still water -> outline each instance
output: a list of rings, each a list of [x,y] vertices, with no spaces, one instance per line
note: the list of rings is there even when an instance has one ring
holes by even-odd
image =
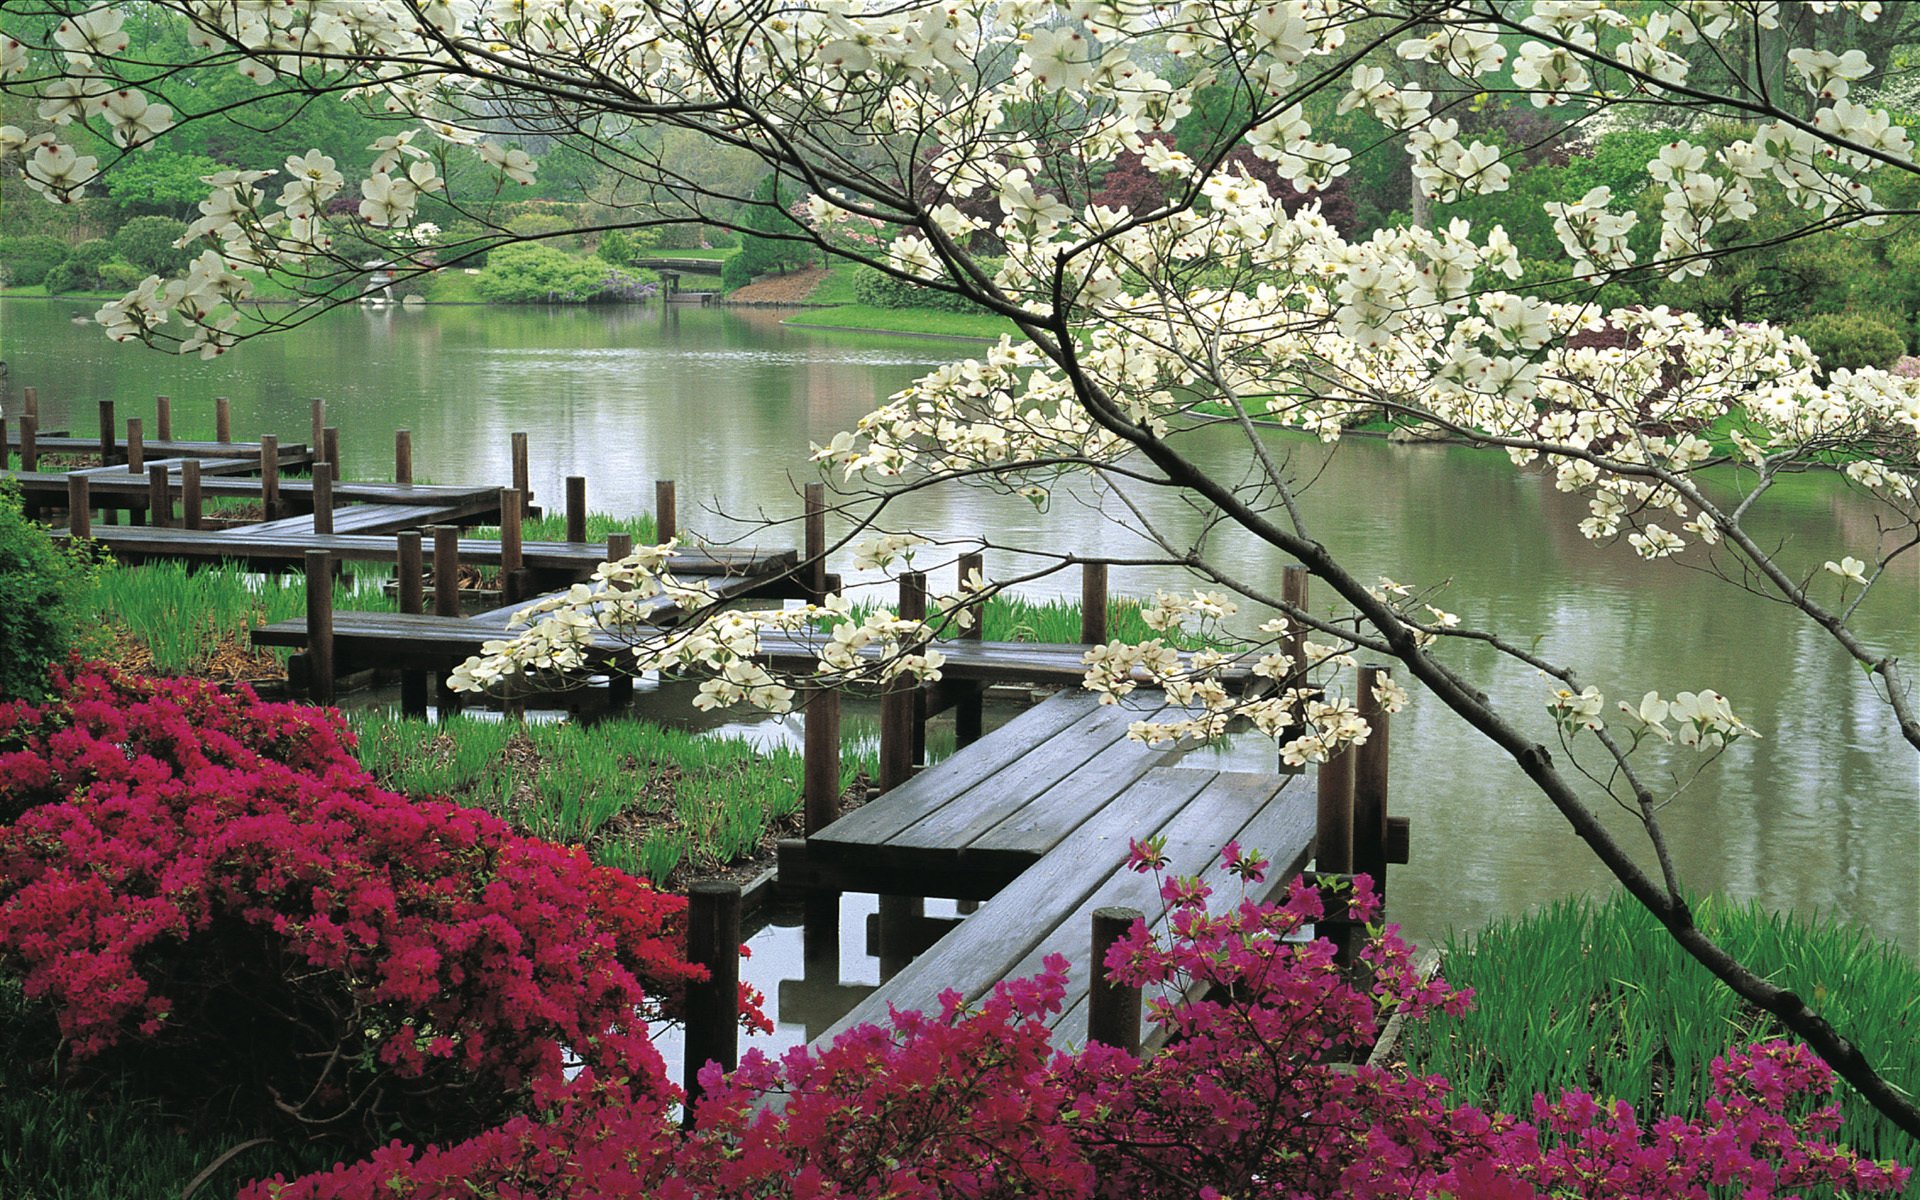
[[[664,307],[584,311],[451,308],[339,312],[206,363],[108,343],[96,328],[71,322],[93,304],[0,301],[0,348],[14,389],[39,388],[44,426],[94,430],[97,399],[116,399],[122,415],[149,415],[154,394],[171,395],[179,435],[211,434],[213,396],[231,397],[236,435],[306,441],[309,397],[325,396],[348,477],[389,477],[393,430],[413,430],[417,477],[442,482],[508,479],[511,432],[530,432],[535,494],[556,503],[565,475],[586,475],[592,507],[621,513],[650,507],[656,478],[678,480],[682,526],[717,538],[731,528],[726,517],[795,515],[810,442],[824,442],[927,368],[968,350],[951,342],[793,330],[771,312]],[[1490,452],[1352,439],[1333,450],[1276,432],[1273,447],[1319,477],[1303,501],[1316,535],[1359,570],[1425,585],[1451,581],[1443,606],[1577,668],[1611,696],[1716,688],[1764,738],[1739,743],[1673,801],[1665,818],[1680,867],[1692,887],[1793,910],[1842,914],[1920,956],[1920,766],[1864,679],[1801,617],[1675,561],[1644,565],[1624,546],[1593,546],[1574,530],[1585,506]],[[1609,878],[1524,778],[1451,714],[1417,693],[1393,728],[1393,810],[1413,819],[1413,862],[1393,874],[1394,916],[1424,940],[1573,892],[1606,890]],[[1023,501],[959,490],[920,496],[891,521],[935,534],[1082,552],[1138,553],[1139,537],[1092,505],[1061,499],[1044,515]],[[1831,478],[1805,478],[1778,492],[1766,532],[1803,569],[1845,554],[1872,559],[1874,514]],[[1920,648],[1920,574],[1909,555],[1859,621],[1870,642],[1912,659]],[[1498,702],[1553,741],[1534,673],[1469,647],[1451,654]],[[1276,592],[1282,559],[1248,540],[1216,533],[1206,550]],[[1203,518],[1172,496],[1142,498],[1162,528],[1196,534]],[[1246,451],[1226,437],[1194,445],[1193,453],[1224,477],[1238,477]],[[1115,590],[1140,594],[1184,584],[1176,570],[1116,569]],[[1075,592],[1077,581],[1060,576],[1029,590]],[[1240,746],[1236,761],[1270,761],[1267,751]],[[794,542],[791,526],[760,540]]]

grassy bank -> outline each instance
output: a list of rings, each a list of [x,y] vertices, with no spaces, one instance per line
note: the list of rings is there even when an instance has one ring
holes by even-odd
[[[655,545],[657,535],[654,517],[648,514],[623,517],[591,511],[586,515],[587,542],[604,543],[614,532],[632,535],[635,545]],[[566,536],[566,521],[564,512],[548,512],[539,518],[524,520],[521,534],[524,541],[564,541]],[[501,533],[496,526],[481,526],[464,531],[463,536],[479,539],[497,540]]]
[[[992,341],[1003,335],[1020,336],[1011,322],[999,317],[915,309],[892,309],[859,304],[844,304],[831,307],[809,309],[786,319],[784,323],[791,326],[855,332],[880,332],[964,338]]]
[[[537,837],[587,847],[596,861],[671,887],[678,876],[708,872],[754,856],[781,830],[797,833],[802,796],[802,758],[786,747],[759,749],[739,738],[708,737],[634,720],[605,721],[586,728],[575,724],[519,724],[457,717],[437,726],[374,712],[351,715],[362,762],[385,786],[410,795],[439,795],[492,812]],[[843,755],[843,787],[878,771],[871,750]]]
[[[1448,1076],[1459,1100],[1526,1113],[1535,1093],[1579,1087],[1598,1097],[1625,1099],[1642,1114],[1702,1114],[1711,1059],[1731,1047],[1782,1035],[1770,1015],[1746,1007],[1675,945],[1646,911],[1624,895],[1602,905],[1581,899],[1563,900],[1527,917],[1497,923],[1471,940],[1448,943],[1441,970],[1450,983],[1475,988],[1474,1011],[1414,1028],[1404,1050],[1412,1067]],[[1708,899],[1694,910],[1701,927],[1772,982],[1799,992],[1855,1042],[1895,1085],[1911,1090],[1920,1084],[1920,970],[1893,946],[1875,943],[1856,927],[1803,920]],[[1843,1142],[1875,1157],[1920,1162],[1920,1144],[1898,1132],[1842,1083]]]
[[[188,570],[186,564],[174,562],[110,567],[101,572],[86,601],[102,651],[127,668],[223,679],[246,679],[281,675],[288,651],[251,646],[250,630],[271,622],[305,615],[305,583],[303,575],[257,576],[229,564]],[[370,581],[354,587],[336,586],[335,605],[340,610],[395,611],[395,603]]]

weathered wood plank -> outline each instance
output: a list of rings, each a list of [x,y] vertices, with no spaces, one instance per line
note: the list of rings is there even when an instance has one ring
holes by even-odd
[[[1213,818],[1202,813],[1200,797],[1174,822],[1165,823],[1154,833],[1166,835],[1170,874],[1197,876],[1216,896],[1232,902],[1240,895],[1240,880],[1221,867],[1218,853],[1228,840],[1238,840],[1244,849],[1258,849],[1272,861],[1263,884],[1248,886],[1248,896],[1261,901],[1283,890],[1307,863],[1314,834],[1314,792],[1311,779],[1222,772],[1208,790],[1231,795],[1230,805]],[[1094,904],[1073,915],[1059,928],[1059,943],[1079,950],[1064,950],[1080,969],[1078,983],[1071,983],[1064,1007],[1050,1022],[1058,1046],[1079,1046],[1086,1041],[1088,973],[1099,965],[1085,962],[1087,933]],[[1095,894],[1116,897],[1103,903],[1132,905],[1146,914],[1147,927],[1158,936],[1166,936],[1170,913],[1158,895],[1153,876],[1122,870]],[[1009,970],[1009,979],[1035,974],[1042,964],[1039,957],[1030,956]],[[1245,807],[1237,824],[1233,813],[1239,805]]]
[[[238,443],[205,441],[144,439],[143,444],[147,456],[168,457],[224,458],[245,457],[257,463],[260,452],[260,443]],[[40,454],[71,454],[98,455],[103,445],[102,437],[41,436],[36,439]],[[299,443],[283,443],[278,450],[281,466],[300,466],[313,461],[307,445]],[[125,440],[116,437],[112,442],[115,451],[124,454],[126,447]],[[17,449],[17,438],[9,443],[9,449]]]
[[[888,1004],[903,1010],[933,1011],[940,993],[951,988],[978,995],[1024,958],[1126,860],[1127,832],[1153,826],[1183,809],[1214,777],[1211,772],[1170,770],[1154,773],[1114,799],[1099,821],[1086,823],[928,952],[917,959],[839,1021],[822,1037],[825,1042],[858,1024],[886,1019]]]
[[[334,532],[323,534],[316,533],[314,515],[308,514],[241,526],[222,531],[228,539],[274,538],[307,534],[319,537],[330,537],[345,533],[391,533],[454,521],[466,515],[458,507],[426,508],[410,505],[368,504],[340,508],[333,512]]]
[[[809,839],[810,844],[832,853],[835,842],[863,847],[891,839],[936,808],[956,801],[964,788],[957,790],[950,771],[944,764],[922,774],[886,795],[844,816]],[[1050,745],[1066,730],[1097,715],[1081,696],[1063,692],[1018,716],[970,746],[963,769],[977,786],[984,786],[1044,743]]]
[[[889,846],[946,847],[966,853],[979,849],[1044,853],[1060,841],[1060,836],[1004,837],[984,847],[981,840],[1019,812],[1052,805],[1072,806],[1084,818],[1086,806],[1097,806],[1169,755],[1126,740],[1126,730],[1135,713],[1117,706],[1098,705],[1090,693],[1075,698],[1090,707],[1088,718],[1038,746],[1012,769],[967,789],[957,800],[888,839]],[[1069,831],[1079,820],[1066,824]]]

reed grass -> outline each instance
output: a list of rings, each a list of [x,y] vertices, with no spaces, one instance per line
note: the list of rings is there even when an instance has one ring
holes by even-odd
[[[1474,1011],[1460,1018],[1439,1018],[1414,1029],[1404,1047],[1411,1066],[1449,1078],[1460,1100],[1527,1114],[1533,1095],[1577,1086],[1598,1097],[1627,1099],[1640,1113],[1702,1115],[1711,1059],[1732,1047],[1784,1035],[1770,1015],[1747,1007],[1676,946],[1650,914],[1628,896],[1606,902],[1566,899],[1522,918],[1499,921],[1470,940],[1451,940],[1443,950],[1442,971],[1450,983],[1475,988]],[[1920,1089],[1920,966],[1855,926],[1802,919],[1708,898],[1693,909],[1702,928],[1771,981],[1800,993],[1859,1046],[1893,1083],[1911,1093]],[[1842,1141],[1871,1156],[1920,1164],[1920,1144],[1884,1120],[1849,1087],[1841,1083]]]
[[[378,712],[360,712],[348,717],[358,738],[360,759],[383,785],[412,796],[439,795],[495,813],[525,832],[554,841],[587,847],[596,861],[671,886],[677,871],[704,872],[752,857],[783,827],[796,828],[802,802],[803,756],[786,747],[758,748],[741,738],[704,736],[635,720],[611,720],[592,724],[518,724],[457,716],[436,727]],[[843,756],[843,788],[860,774],[877,775],[877,755],[858,749]]]
[[[86,599],[95,630],[120,630],[148,648],[155,668],[170,673],[202,672],[218,655],[256,651],[249,643],[250,630],[266,623],[305,615],[305,576],[258,575],[232,563],[190,568],[181,562],[158,562],[135,566],[116,566],[101,572]],[[395,603],[375,586],[336,586],[333,601],[338,610],[394,611]],[[284,661],[285,650],[275,655]]]
[[[656,525],[653,515],[619,516],[589,511],[586,521],[587,542],[603,544],[611,533],[626,533],[632,535],[635,545],[650,545],[656,542]],[[523,521],[522,536],[524,541],[564,541],[566,537],[566,521],[564,512],[548,512],[541,516]],[[480,526],[468,530],[464,536],[480,539],[496,540],[501,536],[498,526]]]

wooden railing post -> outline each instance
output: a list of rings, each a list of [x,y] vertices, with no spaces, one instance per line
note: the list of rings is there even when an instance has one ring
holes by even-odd
[[[826,496],[824,484],[812,483],[805,486],[804,533],[804,547],[801,567],[803,589],[811,603],[821,603],[828,591],[827,578]]]
[[[434,614],[443,617],[459,617],[461,608],[459,590],[459,530],[457,526],[439,525],[432,528],[433,546]],[[452,690],[444,673],[436,672],[436,702],[441,721],[459,710],[459,698]]]
[[[739,951],[741,943],[741,892],[737,883],[703,879],[689,886],[687,914],[688,961],[706,970],[706,980],[686,984],[686,1021],[682,1084],[687,1096],[684,1123],[691,1126],[694,1106],[702,1094],[697,1075],[709,1062],[716,1062],[727,1072],[738,1066],[737,1041],[738,1017]]]
[[[1142,994],[1140,987],[1115,983],[1109,977],[1106,960],[1109,949],[1130,931],[1135,921],[1145,919],[1140,909],[1125,907],[1101,907],[1092,913],[1091,955],[1089,961],[1088,1040],[1138,1055],[1141,1047]]]
[[[423,613],[423,579],[424,565],[421,533],[416,530],[400,532],[397,536],[396,575],[399,611],[408,614]],[[428,706],[428,674],[418,669],[403,669],[400,676],[402,714],[408,717],[425,718]]]
[[[126,425],[126,435],[125,456],[128,473],[134,475],[142,474],[145,470],[144,422],[142,418],[128,418]]]
[[[332,461],[315,461],[311,468],[312,512],[314,534],[329,535],[334,534],[334,513],[333,490],[334,469]]]
[[[899,615],[904,619],[925,621],[928,614],[928,596],[925,572],[907,571],[899,577]],[[911,700],[911,770],[926,762],[927,697],[923,687],[908,677]]]
[[[413,451],[411,430],[402,429],[395,432],[395,463],[394,470],[396,483],[410,486],[413,481]]]
[[[1105,644],[1108,639],[1108,565],[1103,562],[1084,562],[1082,566],[1082,589],[1081,642],[1088,644]]]
[[[279,451],[277,435],[268,434],[261,436],[260,447],[261,493],[264,520],[274,520],[280,516]]]
[[[969,688],[957,698],[954,707],[957,746],[964,747],[978,740],[983,735],[984,715],[984,685]],[[984,554],[976,552],[960,556],[957,564],[958,584],[955,592],[963,594],[969,581],[976,573],[984,576]],[[985,601],[975,601],[966,606],[972,621],[957,634],[961,640],[981,641],[984,635]]]
[[[805,709],[803,773],[804,833],[810,837],[837,819],[841,793],[841,713],[839,692],[831,687],[822,687],[808,700]]]
[[[316,448],[316,453],[339,470],[341,461],[340,454],[340,439],[338,427],[327,426],[322,432],[321,446]]]
[[[77,538],[91,538],[91,519],[90,480],[88,476],[76,473],[67,475],[69,522],[70,535]]]
[[[310,434],[308,450],[316,458],[323,457],[326,400],[321,397],[313,397],[310,401]]]
[[[163,443],[173,440],[172,410],[170,397],[160,394],[156,399],[156,438]]]
[[[655,485],[656,529],[656,542],[664,543],[678,535],[676,487],[674,480],[658,480]]]
[[[196,458],[188,458],[182,462],[182,526],[190,530],[199,530],[203,524],[203,498],[201,476],[201,461]]]
[[[608,703],[611,708],[621,709],[631,704],[635,687],[635,680],[630,665],[625,669],[610,665],[608,672]],[[606,544],[606,561],[613,562],[626,558],[633,553],[634,539],[630,533],[610,532]]]
[[[438,525],[432,527],[433,545],[434,614],[443,617],[458,617],[460,613],[459,578],[459,530],[456,526]]]
[[[500,490],[500,582],[503,600],[507,603],[515,603],[522,593],[522,578],[524,570],[523,537],[523,509],[520,495],[516,489],[506,488]]]
[[[586,543],[587,537],[586,477],[582,476],[568,476],[565,480],[565,506],[566,540],[570,543]]]
[[[335,698],[335,669],[332,600],[333,578],[331,555],[326,550],[310,550],[305,553],[309,694],[314,703],[331,704]]]
[[[38,471],[38,462],[37,435],[38,419],[35,414],[27,413],[20,418],[20,437],[21,471],[26,472]]]
[[[528,443],[528,435],[522,431],[511,434],[512,487],[521,493],[523,504],[531,505],[532,499]]]
[[[154,463],[147,468],[150,518],[152,526],[162,528],[170,527],[173,523],[171,493],[168,467],[161,463]]]
[[[99,431],[101,447],[101,466],[111,466],[116,460],[115,432],[116,428],[114,406],[113,400],[102,400],[98,402],[99,414]]]
[[[23,387],[22,392],[22,415],[32,417],[37,421],[40,415],[39,402],[37,387]]]
[[[1358,748],[1354,787],[1352,872],[1371,875],[1375,890],[1384,903],[1386,892],[1390,717],[1374,693],[1378,685],[1391,679],[1390,667],[1370,663],[1359,670],[1357,713],[1372,729],[1365,744]]]
[[[1344,745],[1318,766],[1317,791],[1317,818],[1315,848],[1315,868],[1320,877],[1349,874],[1353,871],[1354,831],[1354,775],[1357,753]],[[1357,939],[1351,925],[1335,925],[1330,938],[1336,947],[1336,961],[1345,966],[1350,964]]]
[[[228,397],[221,396],[215,399],[216,442],[229,445],[232,441],[231,404]]]

